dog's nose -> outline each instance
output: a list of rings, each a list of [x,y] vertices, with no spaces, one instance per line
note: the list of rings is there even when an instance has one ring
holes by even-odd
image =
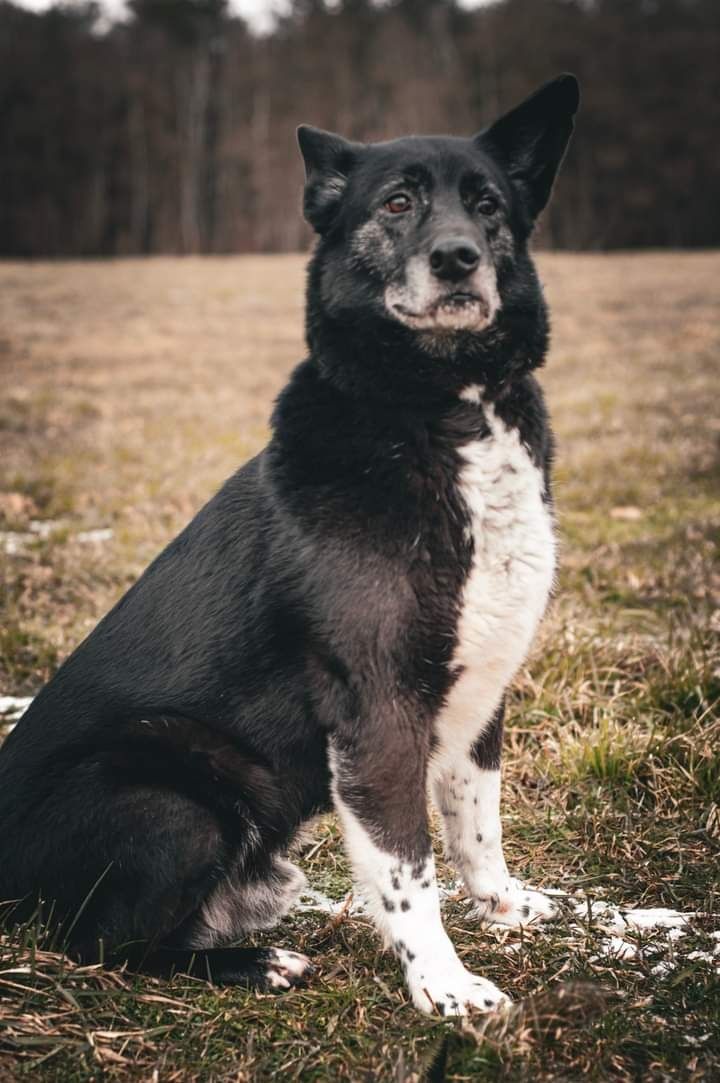
[[[432,273],[438,278],[454,281],[460,280],[476,269],[480,261],[480,250],[471,242],[464,239],[452,238],[437,243],[430,255],[430,265]]]

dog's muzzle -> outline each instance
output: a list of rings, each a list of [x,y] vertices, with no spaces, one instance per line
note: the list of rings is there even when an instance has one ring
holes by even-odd
[[[494,266],[482,259],[478,246],[460,237],[451,237],[433,245],[429,255],[415,255],[406,263],[404,281],[391,284],[386,288],[384,298],[386,308],[398,321],[415,330],[437,332],[468,331],[477,333],[486,329],[493,321],[500,305]]]

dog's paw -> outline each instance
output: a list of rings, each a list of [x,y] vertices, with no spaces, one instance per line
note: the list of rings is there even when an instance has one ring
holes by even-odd
[[[495,891],[491,891],[486,895],[475,895],[472,916],[487,922],[511,926],[520,926],[534,924],[558,918],[560,912],[556,903],[546,895],[512,878]]]
[[[419,975],[409,984],[414,1005],[426,1014],[439,1014],[443,1016],[465,1016],[471,1011],[488,1013],[510,1003],[510,998],[489,980],[474,975],[458,964],[444,973],[440,971]]]
[[[264,976],[264,982],[268,990],[282,991],[305,983],[314,973],[315,969],[309,958],[301,953],[277,948],[269,949]]]

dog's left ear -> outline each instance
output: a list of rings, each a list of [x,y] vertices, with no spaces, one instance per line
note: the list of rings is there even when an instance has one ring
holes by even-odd
[[[574,125],[574,117],[579,105],[579,85],[574,75],[563,74],[543,86],[534,94],[475,137],[476,142],[485,149],[489,149],[499,155],[511,180],[521,189],[534,219],[547,204],[557,172],[564,156]]]
[[[335,134],[302,124],[297,130],[298,143],[305,163],[306,183],[304,198],[304,213],[307,220],[319,234],[325,232],[331,224],[347,182],[349,175],[362,145],[350,142]]]

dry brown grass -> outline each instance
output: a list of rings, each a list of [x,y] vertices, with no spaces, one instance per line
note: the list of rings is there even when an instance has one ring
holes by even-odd
[[[665,905],[702,913],[667,979],[651,972],[667,945],[643,939],[641,956],[630,962],[599,954],[603,933],[591,923],[519,934],[477,930],[459,900],[449,903],[447,923],[467,962],[502,984],[520,1003],[511,1018],[458,1030],[416,1017],[407,1005],[394,963],[380,951],[362,918],[298,914],[272,937],[308,949],[322,965],[322,976],[311,989],[276,1001],[177,979],[170,985],[71,967],[32,928],[6,934],[0,944],[0,1076],[81,1081],[92,1077],[179,1080],[379,1079],[695,1080],[720,1078],[720,981],[712,966],[686,957],[692,946],[707,951],[717,920],[720,843],[720,565],[720,401],[718,397],[720,253],[637,255],[543,255],[539,261],[554,315],[553,351],[543,378],[559,435],[557,494],[563,548],[560,588],[531,662],[518,679],[507,743],[506,797],[508,849],[518,874],[630,905]],[[31,694],[225,476],[264,444],[271,400],[302,353],[303,258],[291,256],[0,266],[0,530],[21,537],[14,554],[0,554],[4,589],[0,619],[0,694]],[[335,825],[327,819],[305,861],[314,884],[339,899],[350,884]],[[80,531],[112,527],[111,541],[83,543]],[[30,530],[33,519],[49,524],[46,537]]]
[[[13,674],[13,687],[33,687],[104,612],[119,590],[212,493],[215,486],[266,441],[269,405],[302,353],[303,256],[165,260],[0,266],[0,373],[5,391],[0,408],[3,504],[10,529],[22,529],[31,517],[59,521],[50,546],[40,546],[30,568],[12,561],[7,573],[22,580],[16,599],[24,630],[48,649],[41,672]],[[605,519],[614,506],[641,505],[645,522],[659,496],[690,506],[696,494],[683,492],[685,477],[698,479],[715,468],[720,430],[720,408],[715,408],[718,346],[717,254],[633,256],[544,255],[540,262],[554,316],[554,352],[544,377],[559,432],[558,497],[562,520],[582,548],[566,551],[566,568],[586,559],[586,550],[641,533],[636,523]],[[73,545],[75,532],[99,526],[112,526],[116,538],[101,550]],[[0,672],[0,686],[8,687],[8,675]]]

